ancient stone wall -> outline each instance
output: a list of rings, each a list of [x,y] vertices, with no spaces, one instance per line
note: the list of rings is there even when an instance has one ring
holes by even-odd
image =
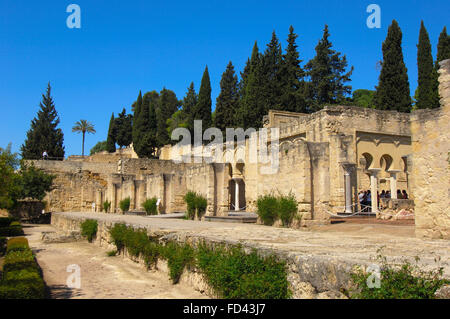
[[[415,201],[416,227],[416,235],[420,237],[450,239],[450,233],[450,59],[440,62],[439,88],[441,107],[437,109],[427,109],[415,111],[412,115],[412,121],[411,125],[413,154],[412,159],[412,189]]]

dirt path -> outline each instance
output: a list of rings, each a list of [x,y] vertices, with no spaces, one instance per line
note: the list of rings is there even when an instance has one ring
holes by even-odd
[[[73,299],[134,298],[143,299],[150,298],[155,299],[162,298],[180,299],[203,298],[208,298],[190,287],[182,284],[172,285],[167,275],[156,272],[148,272],[140,265],[120,256],[108,257],[105,249],[86,242],[45,244],[40,240],[41,232],[55,230],[51,225],[26,225],[24,229],[32,248],[36,254],[38,262],[42,269],[46,283],[49,287],[52,299]],[[73,264],[78,265],[80,269],[81,289],[67,287],[66,282],[71,273],[67,271],[67,267]]]

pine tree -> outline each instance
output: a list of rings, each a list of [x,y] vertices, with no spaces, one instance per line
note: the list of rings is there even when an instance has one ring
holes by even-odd
[[[269,109],[273,109],[278,110],[282,108],[281,103],[282,88],[281,77],[283,66],[283,58],[281,45],[276,35],[275,31],[273,31],[271,40],[267,46],[261,60],[261,78],[262,92],[264,96],[264,114],[266,114]]]
[[[107,138],[106,145],[106,150],[110,153],[114,153],[116,150],[116,146],[115,144],[116,142],[115,123],[114,113],[113,112],[110,120]]]
[[[418,76],[417,101],[415,106],[419,109],[439,107],[439,99],[437,73],[434,67],[433,59],[431,51],[431,46],[428,33],[422,20],[419,36],[418,50],[417,54]]]
[[[185,96],[182,103],[182,108],[186,123],[187,123],[187,127],[186,127],[190,132],[193,143],[193,129],[194,113],[196,106],[198,102],[198,96],[195,90],[193,81],[191,83]]]
[[[165,88],[164,87],[160,94],[158,104],[158,109],[156,110],[157,126],[157,133],[156,135],[158,148],[168,144],[170,144],[171,140],[167,130],[167,122],[175,112],[179,109],[180,103],[177,98],[174,92]]]
[[[411,108],[411,102],[409,82],[406,67],[403,60],[402,45],[402,32],[397,22],[394,19],[388,30],[387,36],[382,46],[383,56],[382,68],[380,73],[378,86],[376,88],[376,93],[374,101],[377,109],[386,110],[396,110],[402,112],[410,112]]]
[[[42,95],[42,101],[37,116],[32,120],[30,129],[27,133],[27,138],[21,148],[22,159],[40,159],[44,151],[46,151],[49,157],[63,160],[65,153],[63,143],[64,138],[62,130],[57,127],[60,122],[51,94],[51,87],[49,82],[46,93]]]
[[[226,128],[231,128],[236,126],[235,118],[238,111],[239,103],[239,89],[237,75],[235,74],[234,67],[231,60],[222,76],[220,84],[221,90],[216,102],[215,117],[215,121],[214,125],[218,128],[225,132]]]
[[[140,137],[141,132],[140,127],[137,121],[138,118],[140,117],[139,114],[141,110],[142,104],[142,93],[140,90],[137,100],[133,103],[132,107],[133,115],[132,136],[133,148],[137,144]]]
[[[202,127],[203,131],[211,126],[211,107],[212,103],[211,96],[211,87],[209,74],[207,65],[202,76],[201,84],[198,96],[198,101],[194,109],[193,116],[193,120],[202,120]]]
[[[281,99],[280,101],[282,110],[294,112],[306,112],[306,102],[304,96],[304,86],[303,82],[304,72],[300,65],[302,61],[299,58],[299,54],[297,50],[296,40],[298,35],[294,33],[294,28],[290,26],[288,38],[288,44],[285,55],[283,57],[284,63],[280,82],[282,85]]]
[[[444,27],[439,37],[437,48],[437,52],[436,69],[439,69],[439,65],[438,63],[444,60],[449,59],[450,59],[450,37],[447,33],[446,27]]]
[[[315,49],[317,55],[306,64],[305,68],[310,79],[310,83],[308,83],[308,96],[311,106],[309,111],[317,111],[327,104],[337,104],[343,102],[346,95],[351,93],[351,86],[344,84],[350,81],[350,77],[353,71],[353,67],[345,74],[348,63],[345,55],[341,57],[341,53],[332,50],[332,44],[328,39],[330,35],[328,30],[328,26],[325,25],[322,38],[318,43]]]
[[[115,119],[116,137],[116,141],[120,148],[128,146],[132,143],[132,118],[131,114],[126,115],[126,111],[124,107],[123,110],[120,114],[119,112],[118,118]]]

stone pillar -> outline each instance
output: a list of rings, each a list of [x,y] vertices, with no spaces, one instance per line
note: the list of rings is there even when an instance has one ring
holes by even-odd
[[[377,194],[378,190],[378,181],[377,176],[378,172],[382,169],[373,168],[368,170],[371,172],[371,179],[370,177],[371,183],[371,199],[372,213],[377,213],[378,211],[378,198]]]
[[[235,182],[235,211],[239,211],[240,210],[239,205],[239,179],[235,178],[234,180]]]
[[[350,163],[345,163],[343,164],[344,172],[345,194],[345,213],[349,214],[353,213],[352,206],[351,179],[351,174],[355,165]]]
[[[390,182],[391,198],[393,199],[397,199],[397,171],[390,171],[391,176],[390,177]]]

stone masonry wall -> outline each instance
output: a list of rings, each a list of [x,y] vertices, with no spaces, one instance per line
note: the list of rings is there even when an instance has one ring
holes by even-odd
[[[427,109],[416,111],[412,114],[412,122],[411,126],[413,154],[412,159],[412,190],[414,194],[416,221],[416,235],[420,237],[450,239],[450,59],[440,62],[439,91],[441,98],[441,107],[437,109]]]

